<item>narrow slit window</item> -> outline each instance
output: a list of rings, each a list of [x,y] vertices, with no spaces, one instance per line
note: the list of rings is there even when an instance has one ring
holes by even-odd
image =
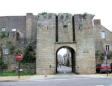
[[[58,42],[58,16],[56,16],[56,42]]]

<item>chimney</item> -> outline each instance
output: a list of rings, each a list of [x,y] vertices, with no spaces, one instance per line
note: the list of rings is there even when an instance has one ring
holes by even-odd
[[[101,25],[101,20],[99,19],[94,19],[94,25]]]

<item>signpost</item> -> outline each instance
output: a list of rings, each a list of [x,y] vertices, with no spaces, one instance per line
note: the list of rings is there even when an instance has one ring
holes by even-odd
[[[22,54],[17,54],[17,56],[16,57],[19,62],[18,63],[18,78],[20,78],[20,62],[22,59]]]
[[[0,58],[2,58],[2,55],[0,50]]]
[[[104,54],[106,63],[106,67],[107,77],[108,75],[108,71],[107,60],[107,51],[104,51]]]

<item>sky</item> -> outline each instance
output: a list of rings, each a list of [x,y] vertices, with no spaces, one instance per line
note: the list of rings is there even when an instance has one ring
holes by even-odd
[[[66,13],[77,14],[82,13],[82,14],[86,12],[87,13],[89,13],[95,15],[94,19],[101,19],[102,25],[103,25],[108,29],[111,31],[112,31],[112,21],[111,23],[112,15],[112,0],[1,0],[0,3],[0,16],[11,16],[22,15],[26,15],[26,13],[32,13],[36,15],[39,13],[43,12],[58,13]]]
[[[66,54],[67,54],[67,49],[65,48],[61,48],[58,52],[57,54],[59,55],[63,55],[62,56]]]

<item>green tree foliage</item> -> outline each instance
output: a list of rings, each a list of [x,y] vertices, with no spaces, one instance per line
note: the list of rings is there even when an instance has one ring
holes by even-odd
[[[10,45],[9,49],[10,47],[10,54],[13,54],[15,49],[15,46],[14,45]]]
[[[46,15],[48,13],[46,12],[43,12],[38,14],[42,15]]]
[[[104,53],[100,52],[101,51],[96,51],[96,55],[95,53],[96,59],[100,58],[100,60],[104,60],[105,58]],[[107,59],[112,59],[112,51],[109,51],[107,55]]]
[[[9,37],[9,32],[7,31],[3,31],[1,32],[0,33],[0,38],[5,38]]]
[[[7,64],[5,64],[2,60],[3,56],[1,59],[0,57],[0,68],[2,69],[6,69],[7,68]]]
[[[7,64],[4,63],[2,59],[3,59],[2,51],[2,47],[0,45],[0,55],[1,53],[0,60],[0,68],[2,69],[6,69],[7,68]]]
[[[107,55],[108,60],[109,59],[112,59],[112,51],[109,51]]]
[[[34,47],[31,43],[29,44],[28,45],[24,50],[24,53],[22,62],[25,63],[34,63],[36,60],[35,52]]]
[[[7,40],[7,44],[9,48],[10,52],[10,54],[14,54],[15,50],[15,47],[11,41],[12,40]]]
[[[100,60],[104,60],[104,53],[100,52],[101,51],[96,51],[95,56],[97,60],[99,57]]]
[[[18,54],[22,54],[22,51],[19,49],[17,49],[16,52],[16,57],[17,55]]]
[[[101,53],[100,55],[100,59],[103,60],[104,60],[105,56],[104,57],[104,53]]]

